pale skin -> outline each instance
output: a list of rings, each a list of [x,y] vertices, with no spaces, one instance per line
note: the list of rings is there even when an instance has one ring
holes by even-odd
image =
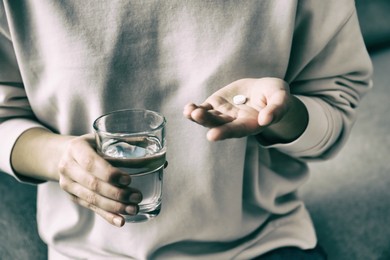
[[[138,205],[143,196],[136,190],[131,188],[131,179],[129,175],[112,166],[100,156],[96,152],[93,134],[89,134],[81,136],[69,136],[59,135],[40,128],[33,128],[23,133],[17,141],[12,152],[11,161],[13,168],[19,175],[42,180],[58,181],[62,189],[69,194],[72,200],[82,206],[91,209],[111,224],[120,227],[125,223],[122,214],[135,215],[138,211]],[[270,143],[279,142],[283,143],[292,141],[301,135],[307,126],[308,116],[304,104],[290,93],[288,84],[282,80],[275,78],[263,78],[259,79],[243,79],[232,83],[222,88],[210,96],[200,105],[192,103],[186,105],[183,112],[184,116],[202,126],[208,128],[207,139],[211,141],[218,141],[230,138],[239,138],[254,135]],[[232,100],[236,94],[242,94],[248,98],[245,104],[235,105]]]

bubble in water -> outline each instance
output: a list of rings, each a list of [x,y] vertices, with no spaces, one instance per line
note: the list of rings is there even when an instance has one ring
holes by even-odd
[[[111,157],[118,158],[126,158],[124,159],[135,158],[143,157],[148,154],[149,154],[147,150],[145,148],[134,145],[124,142],[118,142],[116,143],[111,144],[104,150],[104,154],[105,154]]]
[[[154,143],[146,147],[146,153],[150,155],[157,153],[160,149],[160,147],[156,144]]]

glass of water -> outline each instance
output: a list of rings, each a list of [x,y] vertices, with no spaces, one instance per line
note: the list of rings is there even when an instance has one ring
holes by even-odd
[[[155,217],[160,213],[162,196],[163,172],[166,161],[165,127],[166,123],[164,116],[154,111],[138,109],[130,109],[116,111],[103,115],[96,119],[93,124],[97,145],[97,152],[112,165],[123,170],[131,175],[131,182],[130,186],[139,190],[143,194],[143,199],[139,205],[139,212],[136,216],[124,215],[126,222],[143,222]]]

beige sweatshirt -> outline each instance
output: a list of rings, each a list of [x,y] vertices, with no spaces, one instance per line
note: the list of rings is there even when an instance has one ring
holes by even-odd
[[[60,0],[2,0],[0,6],[0,170],[16,177],[10,164],[10,154],[17,137],[30,127],[41,126],[61,134],[81,135],[92,131],[92,121],[102,113],[125,108],[146,108],[159,111],[166,116],[168,124],[167,136],[169,165],[164,178],[162,210],[158,217],[146,223],[128,224],[120,229],[110,225],[90,211],[74,204],[55,181],[38,184],[38,219],[40,236],[48,245],[51,259],[248,259],[282,246],[295,246],[305,249],[315,247],[316,237],[310,217],[296,191],[309,178],[306,160],[325,159],[335,154],[346,140],[356,116],[356,109],[361,98],[370,87],[371,65],[360,33],[353,0],[192,1]],[[187,102],[201,102],[218,89],[240,78],[280,77],[290,83],[292,93],[303,101],[309,112],[309,126],[298,139],[288,144],[261,145],[251,137],[211,143],[205,139],[205,129],[182,117],[182,109]],[[19,181],[33,183],[33,179]]]

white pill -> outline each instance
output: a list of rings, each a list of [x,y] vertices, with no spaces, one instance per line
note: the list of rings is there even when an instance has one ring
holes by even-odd
[[[246,103],[247,99],[244,95],[237,95],[233,97],[233,103],[236,105],[241,105]]]

